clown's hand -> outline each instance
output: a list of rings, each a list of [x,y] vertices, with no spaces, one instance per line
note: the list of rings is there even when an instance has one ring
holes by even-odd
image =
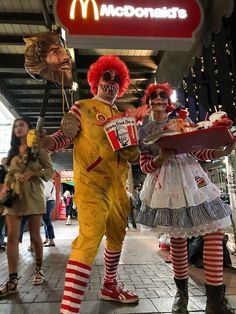
[[[41,147],[48,151],[53,151],[55,145],[54,141],[51,140],[49,136],[46,136],[46,130],[43,129],[41,132],[34,129],[32,129],[28,132],[27,137],[27,145],[32,148],[37,148]]]
[[[131,147],[124,148],[118,151],[121,158],[126,160],[130,162],[138,161],[139,157],[139,155],[138,146],[129,146]]]
[[[27,135],[27,146],[32,148],[33,147],[44,147],[44,143],[46,140],[46,131],[44,130],[40,131],[42,132],[35,130],[37,129],[30,129]]]
[[[161,167],[165,160],[166,160],[171,157],[175,155],[177,153],[173,150],[169,149],[161,149],[160,152],[160,154],[153,159],[153,162],[156,168],[157,168]]]
[[[34,147],[39,147],[40,142],[37,136],[37,132],[36,129],[30,129],[27,135],[26,142],[27,140],[27,146],[31,148]]]

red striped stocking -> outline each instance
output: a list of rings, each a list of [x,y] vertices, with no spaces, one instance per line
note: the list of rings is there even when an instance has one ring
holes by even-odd
[[[223,235],[224,235],[222,231],[212,233],[204,235],[204,247],[203,256],[205,275],[206,284],[211,285],[217,286],[223,284]]]
[[[117,271],[121,253],[121,251],[116,252],[105,249],[104,254],[105,271],[104,276],[104,281],[107,282],[114,282],[116,279],[117,275]]]
[[[176,279],[184,279],[188,278],[188,263],[187,244],[187,239],[179,238],[171,238],[170,240],[171,246],[170,250],[172,263],[173,267],[174,275]]]
[[[90,276],[91,270],[91,266],[83,264],[79,262],[71,260],[68,260],[65,276],[64,293],[61,305],[60,313],[63,314],[80,313],[80,308],[81,302],[84,296],[85,292]]]

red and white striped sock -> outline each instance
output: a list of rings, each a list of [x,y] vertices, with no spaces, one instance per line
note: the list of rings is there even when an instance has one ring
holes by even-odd
[[[188,278],[188,262],[187,243],[187,239],[179,238],[171,238],[170,240],[171,248],[170,246],[171,259],[173,267],[174,275],[176,279],[184,279]]]
[[[116,280],[117,275],[117,271],[121,253],[121,251],[111,251],[106,248],[105,247],[104,256],[105,269],[104,272],[104,281],[107,282],[114,282],[114,280]]]
[[[223,237],[224,233],[220,231],[204,235],[204,244],[203,257],[205,276],[206,284],[217,286],[223,284]]]
[[[68,260],[65,276],[64,293],[61,305],[60,314],[69,314],[76,313],[76,314],[80,312],[80,308],[81,302],[84,296],[85,292],[90,276],[91,270],[91,266],[72,260]]]

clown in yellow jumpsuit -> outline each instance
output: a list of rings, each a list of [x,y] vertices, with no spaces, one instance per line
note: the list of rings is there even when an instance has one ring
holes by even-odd
[[[111,146],[103,128],[97,124],[102,119],[107,119],[120,113],[111,100],[115,99],[117,93],[121,95],[127,87],[127,83],[129,78],[126,66],[117,56],[103,56],[91,67],[88,76],[91,89],[95,96],[93,99],[82,100],[77,102],[71,107],[70,112],[77,118],[79,131],[74,140],[74,153],[73,160],[75,188],[75,201],[79,211],[79,234],[72,243],[72,252],[68,261],[65,277],[64,293],[61,308],[61,314],[80,313],[80,305],[84,295],[86,287],[90,277],[91,267],[98,251],[99,246],[104,235],[106,236],[106,242],[104,256],[105,269],[104,274],[104,282],[101,292],[102,299],[116,301],[124,303],[134,303],[138,301],[138,296],[124,289],[116,280],[118,266],[124,238],[126,233],[127,219],[130,209],[130,204],[126,190],[126,182],[128,171],[128,161],[138,160],[138,147],[133,147],[114,152]],[[48,143],[53,143],[55,151],[69,144],[71,140],[66,139],[61,130],[48,138]],[[99,81],[93,80],[97,73]]]
[[[127,217],[130,207],[126,190],[127,168],[127,160],[122,157],[122,153],[118,153],[113,151],[105,133],[103,128],[96,125],[96,118],[101,114],[108,118],[112,115],[117,115],[117,111],[111,108],[104,103],[96,99],[94,100],[86,100],[79,102],[81,117],[81,127],[79,135],[74,142],[74,169],[75,191],[75,201],[80,212],[79,216],[80,228],[80,236],[73,241],[71,258],[82,262],[89,265],[92,264],[97,253],[98,247],[105,233],[107,240],[106,249],[113,251],[121,251],[123,241],[127,224]],[[134,157],[137,158],[137,152],[134,150]]]

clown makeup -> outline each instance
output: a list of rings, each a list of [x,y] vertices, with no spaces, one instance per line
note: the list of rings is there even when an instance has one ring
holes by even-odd
[[[100,79],[98,87],[98,96],[99,96],[105,100],[113,102],[117,95],[119,91],[119,87],[121,82],[120,79],[120,78],[116,71],[112,70],[108,70],[104,72]]]
[[[168,104],[169,98],[168,96],[163,90],[157,89],[150,94],[149,103],[151,105],[152,111],[157,112],[166,111],[166,108]]]
[[[108,71],[104,72],[102,77],[103,81],[108,82],[112,80],[113,79],[114,81],[115,82],[119,84],[120,86],[121,80],[120,82],[120,77],[116,74],[115,73],[113,78],[112,76],[112,73]]]
[[[156,91],[155,91],[151,93],[150,96],[150,97],[152,100],[158,98],[156,97],[160,96],[160,98],[164,99],[168,99],[168,95],[163,91],[160,91],[159,93]]]

